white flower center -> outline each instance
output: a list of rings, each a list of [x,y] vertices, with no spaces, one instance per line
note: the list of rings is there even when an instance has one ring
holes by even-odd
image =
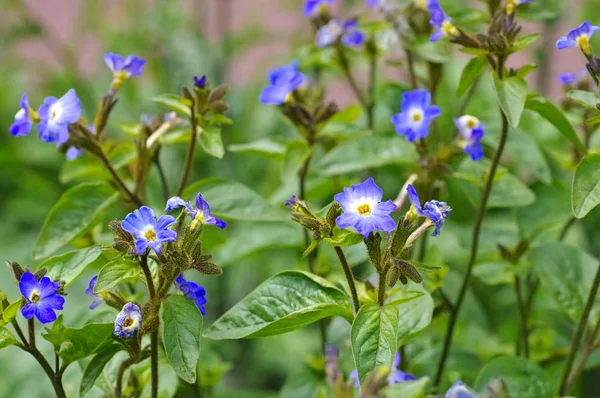
[[[25,110],[21,108],[16,114],[15,117],[16,119],[20,119],[25,117],[26,116],[26,112]]]
[[[63,110],[60,105],[59,106],[57,102],[50,107],[50,117],[53,121],[57,118],[60,117],[63,111]]]
[[[424,118],[424,114],[422,110],[418,109],[414,109],[416,110],[411,111],[410,116],[411,121],[416,124],[420,123],[423,119]]]

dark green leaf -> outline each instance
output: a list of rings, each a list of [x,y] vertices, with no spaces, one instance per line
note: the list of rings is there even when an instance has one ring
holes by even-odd
[[[259,337],[286,333],[312,323],[320,319],[337,315],[352,320],[352,312],[346,294],[327,281],[313,274],[299,271],[283,271],[264,282],[251,293],[222,316],[204,332],[204,336],[213,339],[237,339],[247,337]]]
[[[171,110],[179,113],[186,116],[191,117],[191,111],[190,109],[191,105],[191,101],[177,95],[173,94],[164,94],[162,95],[156,96],[151,99],[153,102],[163,106]]]
[[[494,75],[494,86],[498,101],[509,122],[510,126],[514,128],[518,127],[525,105],[528,92],[528,88],[527,84],[523,78],[516,76],[512,76],[500,81],[499,76]]]
[[[48,256],[65,245],[92,226],[95,221],[109,208],[116,203],[119,195],[110,184],[100,182],[93,183],[83,183],[67,190],[53,207],[45,220],[32,254],[33,258],[38,260]]]
[[[277,160],[283,159],[286,149],[285,145],[277,141],[266,138],[265,138],[247,143],[229,145],[227,149],[231,152],[254,153],[270,158],[279,159]]]
[[[214,126],[208,126],[203,128],[199,132],[199,143],[203,150],[210,155],[220,159],[222,158],[225,152],[224,147],[222,140],[221,133],[221,128]]]
[[[96,260],[101,255],[101,247],[97,246],[93,246],[88,248],[74,251],[50,258],[43,262],[37,269],[46,268],[47,270],[47,276],[54,280],[63,280],[67,286],[73,282],[84,270],[87,266]]]
[[[11,345],[15,345],[19,344],[18,342],[10,331],[10,330],[3,326],[0,326],[0,350],[7,347]]]
[[[388,305],[381,307],[374,303],[367,303],[362,306],[357,315],[352,325],[351,334],[351,341],[354,359],[357,367],[359,380],[362,384],[368,375],[377,367],[382,366],[386,366],[391,367],[393,362],[397,347],[397,331],[399,320],[398,310],[394,305]]]
[[[504,383],[508,391],[510,397],[529,398],[551,397],[555,395],[552,389],[552,384],[538,365],[523,358],[519,357],[498,357],[487,363],[478,376],[474,388],[478,391],[483,391],[488,383],[495,379],[501,379]]]
[[[100,271],[94,289],[95,293],[100,293],[101,291],[110,289],[125,281],[128,281],[134,279],[139,275],[141,270],[139,262],[123,257],[114,260],[105,265]]]
[[[573,213],[577,218],[583,218],[594,208],[600,204],[600,154],[593,154],[584,157],[577,167],[574,175],[571,193],[571,201]]]
[[[200,356],[200,339],[202,331],[203,318],[198,308],[194,302],[183,296],[176,295],[167,297],[162,303],[160,316],[161,320],[160,327],[161,336],[164,344],[166,356],[168,360],[179,377],[190,383],[196,382],[196,375],[197,367]]]
[[[96,380],[102,373],[105,366],[113,357],[116,353],[123,349],[122,345],[113,344],[99,352],[89,363],[85,369],[80,385],[79,396],[82,398],[91,390],[94,385]]]
[[[467,91],[481,75],[487,67],[488,63],[487,59],[484,57],[474,57],[469,61],[465,67],[462,72],[457,90],[457,96],[460,97]]]
[[[64,341],[61,346],[58,355],[63,359],[63,363],[67,364],[72,362],[94,354],[113,342],[112,336],[114,329],[114,323],[92,323],[84,325],[82,328],[77,329],[73,328],[68,328],[64,330]]]

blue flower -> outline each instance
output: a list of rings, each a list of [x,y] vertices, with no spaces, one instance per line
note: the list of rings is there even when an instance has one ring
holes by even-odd
[[[28,96],[25,92],[21,97],[20,104],[20,109],[15,115],[13,124],[10,127],[9,131],[14,137],[20,136],[24,136],[28,135],[32,128],[31,114],[28,100]]]
[[[78,98],[74,89],[70,89],[64,96],[59,99],[55,97],[46,97],[38,112],[40,118],[40,122],[38,126],[39,138],[48,143],[56,142],[57,147],[68,141],[69,136],[68,129],[68,125],[74,123],[79,119],[82,110],[79,98]]]
[[[147,206],[143,206],[133,212],[128,214],[121,224],[124,230],[132,234],[136,240],[135,244],[138,256],[144,254],[148,247],[149,247],[159,254],[163,243],[172,242],[176,240],[177,236],[177,232],[167,229],[176,222],[172,216],[168,215],[161,216],[157,221],[154,211]]]
[[[417,379],[414,376],[400,370],[398,367],[401,361],[401,357],[399,352],[396,352],[392,367],[391,373],[388,377],[388,385],[391,385],[407,381],[412,381]],[[360,387],[358,376],[358,372],[356,368],[349,375],[350,379],[354,380],[354,387]]]
[[[365,6],[366,5],[368,7],[372,7],[378,5],[380,1],[381,0],[366,0]]]
[[[518,5],[528,3],[532,1],[533,0],[508,0],[507,2],[506,11],[507,9],[507,14],[510,15],[512,14]]]
[[[114,335],[121,338],[129,338],[135,336],[141,328],[142,322],[142,314],[139,307],[135,304],[130,302],[124,305],[122,309],[118,314],[115,321]]]
[[[86,294],[94,299],[92,303],[89,307],[90,311],[94,309],[103,302],[103,301],[102,297],[94,292],[94,288],[96,284],[98,278],[98,274],[90,280],[88,287],[85,291]]]
[[[207,83],[207,80],[206,75],[202,75],[200,79],[196,76],[193,77],[194,82],[194,86],[202,89],[206,87]]]
[[[365,39],[365,35],[357,27],[359,23],[355,20],[349,20],[343,23],[339,20],[333,19],[327,24],[321,27],[316,34],[315,45],[321,48],[335,44],[340,38],[343,45],[350,47],[354,47],[362,45]]]
[[[340,229],[345,229],[349,227],[353,227],[367,239],[371,231],[378,230],[388,233],[394,230],[396,226],[395,221],[388,215],[396,209],[396,205],[390,200],[382,203],[383,191],[374,182],[373,178],[369,178],[361,184],[356,184],[349,188],[344,188],[344,192],[336,194],[333,199],[342,206],[343,214],[337,217],[336,223]]]
[[[293,61],[291,64],[272,70],[269,74],[270,85],[264,88],[261,93],[259,99],[262,104],[279,105],[293,100],[292,93],[304,82],[304,75],[298,71],[299,65],[297,61]]]
[[[570,31],[567,36],[563,37],[557,41],[556,46],[558,50],[561,50],[572,47],[578,47],[587,55],[591,54],[590,40],[594,33],[600,30],[600,27],[594,26],[588,21],[586,21],[577,28]]]
[[[324,14],[328,12],[328,8],[327,4],[331,4],[335,3],[335,0],[306,0],[303,11],[303,16],[308,17],[318,14]]]
[[[403,98],[401,106],[401,113],[394,115],[391,120],[398,135],[405,135],[408,141],[411,142],[417,139],[424,138],[428,135],[430,125],[433,119],[441,114],[440,108],[434,105],[430,105],[431,101],[431,95],[425,90],[420,89],[403,93]]]
[[[428,218],[431,222],[436,227],[431,236],[438,236],[442,227],[446,221],[447,218],[452,209],[444,202],[433,200],[426,202],[422,208],[419,197],[413,185],[409,184],[407,187],[408,196],[412,206],[419,216]]]
[[[447,392],[445,396],[445,398],[474,398],[474,396],[462,381],[458,380],[451,387]]]
[[[564,73],[560,74],[558,79],[561,84],[566,85],[579,82],[580,81],[585,79],[588,75],[588,71],[586,67],[583,67],[580,71],[579,73]]]
[[[51,281],[49,277],[44,277],[39,281],[33,273],[29,272],[25,272],[22,276],[19,282],[20,291],[27,302],[21,310],[22,314],[26,319],[30,319],[35,315],[40,322],[45,324],[56,320],[56,315],[55,310],[62,310],[65,300],[61,295],[57,294],[58,284]]]
[[[206,314],[204,304],[208,303],[205,294],[206,296],[206,291],[204,287],[192,282],[185,279],[181,273],[175,280],[175,285],[179,293],[191,300],[196,304],[203,316],[207,315]]]
[[[476,161],[484,157],[481,141],[484,135],[485,127],[475,116],[465,115],[454,120],[455,125],[465,141],[464,148],[465,153],[471,156],[472,160]]]
[[[131,77],[142,75],[142,69],[146,62],[145,60],[132,55],[129,55],[124,58],[120,54],[108,53],[104,55],[104,60],[109,69],[113,72],[114,77],[113,84],[114,88],[119,88],[125,80]]]
[[[440,5],[435,5],[430,7],[429,11],[431,15],[430,25],[432,25],[435,29],[430,39],[431,42],[435,42],[446,36],[457,36],[459,33],[458,29],[452,24],[452,19],[446,15]]]
[[[439,7],[440,7],[438,0],[415,0],[414,2],[416,7],[422,9],[422,10],[426,10],[432,14],[433,10],[434,10]]]
[[[199,192],[196,197],[196,206],[195,210],[191,205],[190,202],[186,202],[179,197],[172,197],[167,202],[165,212],[169,212],[180,207],[185,207],[192,219],[191,228],[194,229],[200,225],[213,225],[222,229],[226,227],[227,224],[222,220],[215,217],[211,214],[211,210],[209,204],[205,201]]]
[[[287,207],[294,209],[300,200],[296,195],[293,195],[283,203]]]
[[[75,146],[70,146],[67,150],[65,154],[67,160],[70,161],[74,160],[82,156],[84,152],[83,150]],[[90,125],[89,124],[88,129],[92,134],[95,134],[95,127],[94,125]]]

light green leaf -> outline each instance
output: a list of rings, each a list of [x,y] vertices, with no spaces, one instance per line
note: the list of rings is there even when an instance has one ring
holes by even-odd
[[[93,387],[97,378],[101,375],[106,364],[112,359],[115,354],[124,348],[118,344],[113,344],[101,351],[89,362],[84,371],[80,385],[79,397],[83,398]]]
[[[342,110],[338,111],[335,115],[328,120],[328,123],[341,123],[350,124],[355,122],[360,116],[362,112],[362,106],[354,104],[356,105],[351,105]]]
[[[412,381],[406,381],[399,383],[394,384],[389,386],[383,390],[384,397],[389,398],[421,398],[425,397],[425,393],[429,382],[429,377],[425,377],[418,380]]]
[[[552,384],[542,370],[538,365],[523,358],[519,357],[497,357],[486,364],[479,374],[474,387],[478,391],[484,391],[487,384],[494,379],[501,379],[506,387],[510,397],[528,398],[553,397]]]
[[[523,37],[517,38],[514,42],[512,46],[511,51],[513,53],[520,51],[526,48],[535,42],[541,35],[536,33],[535,34],[531,34]]]
[[[469,61],[465,67],[462,72],[457,90],[457,96],[460,97],[467,91],[481,75],[487,67],[488,63],[487,59],[484,57],[474,57]]]
[[[141,271],[140,264],[136,261],[123,257],[114,260],[105,265],[100,271],[98,275],[98,278],[94,287],[94,292],[99,293],[104,290],[108,290],[125,281],[131,280],[137,277]]]
[[[308,397],[323,398],[327,397],[327,385],[323,377],[317,373],[309,370],[301,373],[295,374],[287,378],[279,394],[279,398],[306,398]]]
[[[397,333],[398,345],[403,345],[414,338],[430,324],[433,316],[434,301],[430,293],[426,290],[422,284],[418,284],[411,281],[406,285],[402,285],[396,292],[394,289],[389,301],[395,305],[398,312],[399,319],[397,329]]]
[[[18,312],[21,308],[24,302],[20,299],[12,303],[6,308],[4,310],[1,315],[1,318],[0,325],[4,325],[11,322],[16,316]]]
[[[573,213],[576,217],[580,219],[584,217],[594,208],[600,204],[600,154],[593,154],[584,157],[577,167],[574,175],[571,192],[571,201]]]
[[[567,94],[568,98],[580,105],[588,109],[596,111],[598,110],[597,105],[600,104],[600,98],[597,93],[581,90],[570,90]]]
[[[518,69],[517,72],[517,76],[524,78],[526,77],[532,72],[536,69],[537,69],[537,65],[535,64],[525,64],[525,65]]]
[[[335,226],[333,236],[324,238],[323,241],[333,246],[351,246],[359,244],[363,242],[364,240],[363,236],[360,234],[347,229],[342,230]]]
[[[216,126],[207,126],[199,130],[199,143],[203,150],[210,155],[220,159],[222,158],[225,152],[223,143],[221,135],[221,128]]]
[[[187,200],[195,198],[197,193],[201,193],[206,201],[210,204],[212,214],[218,217],[249,221],[277,221],[286,220],[290,217],[285,211],[271,205],[263,198],[247,186],[235,181],[222,178],[209,178],[192,184],[184,190],[182,197]]]
[[[392,305],[388,305],[381,307],[374,303],[367,303],[361,307],[352,325],[351,334],[351,342],[354,359],[357,367],[359,380],[362,384],[368,375],[376,368],[380,366],[387,366],[391,368],[397,348],[397,329],[399,321],[399,316],[396,307]]]
[[[18,342],[10,331],[10,330],[3,326],[0,326],[0,350],[9,346],[19,344]]]
[[[505,153],[505,158],[510,158],[510,165],[516,168],[515,174],[520,175],[519,171],[522,169],[533,174],[546,184],[552,183],[552,177],[549,165],[540,148],[536,141],[528,134],[519,129],[510,129],[509,136],[506,144]]]
[[[111,178],[110,174],[103,165],[98,160],[91,156],[83,156],[71,161],[63,162],[59,174],[59,181],[64,184],[74,181],[86,181],[98,179],[107,180]],[[113,167],[117,171],[134,162],[137,156],[137,151],[134,143],[126,140],[118,145],[104,148],[108,158]],[[139,122],[135,124],[139,127]]]
[[[359,171],[367,169],[380,167],[391,164],[406,164],[416,162],[417,156],[414,146],[407,142],[403,137],[393,136],[365,136],[347,141],[326,154],[314,168],[318,170],[325,175],[335,175]]]
[[[101,254],[101,246],[93,246],[88,248],[69,252],[58,256],[52,257],[43,262],[37,269],[46,268],[47,270],[47,276],[54,280],[61,280],[65,282],[66,286],[70,285],[84,270],[87,266],[95,261]]]
[[[279,142],[268,138],[264,138],[252,142],[241,144],[234,144],[227,147],[230,152],[253,153],[264,156],[268,158],[273,158],[279,160],[283,159],[286,149],[285,144]]]
[[[560,110],[559,110],[550,102],[544,98],[534,94],[530,94],[527,98],[526,105],[525,103],[526,108],[537,113],[555,126],[558,131],[581,152],[585,154],[587,150],[570,123]]]
[[[177,296],[169,296],[163,302],[161,306],[160,315],[161,320],[160,327],[160,332],[164,345],[167,358],[170,363],[177,374],[188,383],[195,383],[198,362],[200,357],[200,341],[203,322],[203,318],[198,308],[194,302],[183,296],[175,295]]]
[[[499,76],[494,75],[494,86],[497,98],[501,107],[509,122],[510,126],[514,128],[518,127],[525,105],[528,92],[528,88],[527,84],[523,78],[516,76],[512,76],[500,81]]]
[[[67,190],[50,211],[43,225],[32,255],[35,260],[39,260],[48,256],[65,245],[92,226],[95,221],[109,208],[117,202],[119,195],[110,184],[102,182],[80,184]]]
[[[295,140],[287,143],[281,172],[281,181],[286,182],[291,180],[296,182],[298,179],[298,172],[302,165],[308,157],[313,155],[314,147],[309,148],[304,141]]]
[[[63,323],[63,316],[61,313],[57,318],[52,324],[51,328],[44,327],[46,333],[42,333],[42,337],[53,345],[56,352],[58,352],[64,340],[64,335],[66,328]]]
[[[114,323],[91,323],[85,325],[81,328],[77,329],[73,328],[66,328],[64,331],[64,340],[60,347],[58,354],[63,360],[65,365],[94,354],[105,348],[113,342],[112,336],[114,329]]]
[[[222,316],[204,332],[204,336],[215,340],[224,339],[236,339],[248,337],[261,337],[286,333],[330,316],[340,316],[349,320],[353,318],[347,295],[329,282],[313,274],[299,271],[284,271],[265,281],[251,293]]]
[[[184,98],[174,94],[161,94],[163,95],[156,96],[151,99],[153,102],[186,116],[191,117],[191,112],[190,108],[192,104],[190,100]]]

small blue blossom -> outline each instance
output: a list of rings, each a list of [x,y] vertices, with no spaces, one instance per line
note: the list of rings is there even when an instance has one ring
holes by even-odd
[[[451,387],[447,392],[445,396],[445,398],[474,398],[474,396],[462,381],[458,380]]]
[[[114,77],[113,84],[114,88],[119,88],[125,80],[131,77],[142,75],[142,69],[146,62],[145,60],[132,55],[128,55],[124,58],[120,54],[108,53],[104,55],[104,60],[109,69],[113,72]]]
[[[300,87],[304,80],[304,75],[299,70],[299,65],[297,61],[293,61],[291,64],[272,70],[269,74],[270,85],[264,88],[261,93],[259,99],[262,104],[273,105],[279,105],[293,100],[293,92]]]
[[[85,291],[85,292],[88,296],[92,297],[94,301],[92,303],[89,307],[90,311],[94,309],[103,302],[103,301],[102,297],[94,292],[94,288],[96,284],[99,275],[95,275],[90,281],[88,287]]]
[[[426,202],[422,208],[421,203],[418,195],[413,185],[409,184],[407,187],[408,196],[413,208],[419,216],[428,218],[435,227],[435,229],[431,236],[435,237],[439,235],[440,231],[452,209],[444,202],[433,200]]]
[[[446,15],[442,8],[438,5],[433,5],[429,9],[431,16],[430,25],[435,28],[433,33],[430,39],[431,42],[435,42],[447,36],[457,36],[459,33],[458,29],[452,24],[452,18]]]
[[[121,311],[117,315],[114,326],[114,335],[121,338],[129,338],[135,336],[141,328],[142,322],[142,314],[139,307],[135,304],[130,302],[124,305]]]
[[[510,15],[513,13],[517,6],[522,4],[529,3],[533,0],[508,0],[507,2],[506,11],[507,9],[507,14]]]
[[[78,98],[74,89],[70,89],[64,96],[59,99],[55,97],[46,97],[38,112],[40,118],[40,122],[38,126],[39,138],[46,142],[51,143],[56,142],[58,147],[68,141],[69,137],[68,129],[68,125],[74,123],[79,119],[82,110],[79,98]]]
[[[420,89],[403,93],[403,99],[401,105],[401,113],[394,115],[391,120],[398,135],[404,135],[409,142],[426,137],[429,131],[429,127],[433,119],[437,117],[441,114],[440,108],[434,105],[430,105],[431,101],[431,95],[425,90]]]
[[[33,273],[29,272],[25,272],[22,276],[19,282],[19,288],[21,293],[27,302],[21,310],[22,314],[26,319],[30,319],[35,315],[40,322],[45,324],[55,321],[57,317],[55,311],[62,310],[65,301],[64,297],[56,293],[59,286],[57,283],[51,281],[49,277],[44,277],[39,281]]]
[[[143,206],[133,212],[128,214],[121,224],[124,230],[132,234],[136,240],[135,244],[138,256],[144,254],[148,247],[152,249],[158,254],[160,254],[163,243],[172,242],[176,240],[177,236],[177,232],[167,229],[176,222],[172,216],[168,215],[163,215],[157,221],[154,211],[147,206]]]
[[[335,3],[335,0],[306,0],[303,11],[303,16],[308,17],[313,16],[319,14],[323,14],[328,12],[328,4],[332,4]]]
[[[202,75],[200,79],[196,76],[193,77],[194,82],[194,86],[202,89],[206,87],[207,83],[207,79],[206,75]]]
[[[440,6],[438,0],[415,0],[415,6],[418,8],[429,11],[431,15],[431,13]]]
[[[194,229],[200,225],[213,225],[222,229],[226,227],[227,224],[222,220],[215,217],[211,214],[211,210],[209,204],[205,201],[199,192],[196,197],[196,206],[195,210],[189,202],[186,202],[178,196],[170,198],[167,202],[165,212],[169,212],[180,207],[185,207],[192,219],[191,228]]]
[[[349,227],[353,227],[366,239],[372,231],[379,230],[388,233],[394,230],[396,226],[395,222],[389,214],[396,210],[396,205],[390,200],[385,202],[381,202],[383,195],[382,189],[377,186],[372,178],[369,178],[361,184],[356,184],[349,188],[344,188],[344,192],[336,194],[333,199],[342,206],[343,214],[337,217],[336,222],[337,226],[341,229],[345,229]]]
[[[407,381],[412,381],[417,379],[414,376],[407,373],[398,369],[401,361],[401,357],[399,352],[396,352],[392,367],[391,373],[388,377],[388,385],[391,385]],[[349,375],[350,379],[354,380],[354,387],[360,387],[358,376],[358,372],[356,368]]]
[[[326,47],[335,44],[340,38],[343,45],[350,47],[354,47],[362,45],[364,43],[365,37],[364,33],[357,28],[358,24],[357,20],[349,20],[343,23],[337,19],[333,19],[328,23],[320,28],[316,34],[315,45],[320,48]]]
[[[295,195],[293,195],[283,203],[287,207],[294,209],[298,203],[300,199]]]
[[[484,137],[485,127],[475,116],[465,115],[454,120],[455,125],[465,141],[464,150],[472,159],[474,161],[480,160],[484,155],[481,140]]]
[[[587,55],[591,54],[591,50],[590,41],[591,37],[600,29],[600,27],[594,26],[588,21],[586,21],[577,28],[570,31],[567,36],[563,37],[557,41],[556,46],[558,50],[562,50],[568,48],[574,47],[578,47]]]
[[[365,6],[366,5],[368,7],[372,7],[377,6],[380,2],[380,0],[366,0]]]
[[[32,128],[32,121],[30,109],[28,100],[28,96],[25,92],[21,97],[20,104],[20,109],[15,115],[13,124],[10,126],[9,133],[16,137],[28,135]]]
[[[181,273],[175,280],[175,285],[179,293],[191,300],[196,304],[203,316],[207,315],[206,314],[204,305],[207,303],[206,295],[206,291],[204,287],[192,282],[185,279]]]

